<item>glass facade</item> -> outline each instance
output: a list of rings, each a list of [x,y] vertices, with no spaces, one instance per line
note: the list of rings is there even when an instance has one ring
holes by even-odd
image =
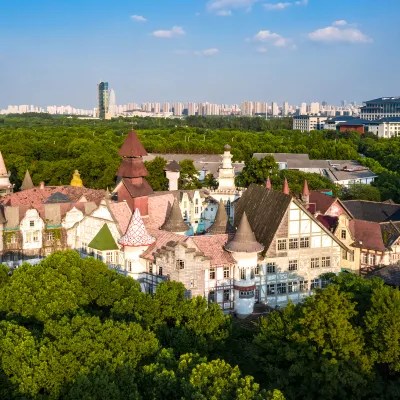
[[[100,82],[98,85],[98,117],[102,119],[104,119],[109,110],[109,99],[108,82]]]

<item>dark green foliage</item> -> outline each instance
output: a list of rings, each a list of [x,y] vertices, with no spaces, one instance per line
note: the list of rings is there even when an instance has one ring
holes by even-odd
[[[164,169],[167,164],[167,162],[164,158],[160,157],[156,157],[155,159],[149,162],[145,162],[145,165],[149,173],[149,176],[145,178],[151,186],[154,191],[161,191],[168,190],[168,180],[165,173]]]
[[[367,184],[354,184],[347,188],[343,188],[340,194],[340,198],[344,200],[363,200],[379,202],[381,199],[381,194],[378,188],[374,186]]]
[[[179,181],[178,183],[179,189],[188,190],[201,188],[202,184],[199,179],[199,174],[194,165],[193,160],[187,159],[178,162],[181,168]]]

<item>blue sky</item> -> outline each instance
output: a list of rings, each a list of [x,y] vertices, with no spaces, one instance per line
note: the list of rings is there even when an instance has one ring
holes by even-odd
[[[295,103],[325,100],[337,104],[340,100],[361,101],[382,96],[400,95],[400,44],[400,0],[162,0],[0,0],[0,109],[10,104],[71,105],[88,109],[96,106],[96,85],[100,79],[107,81],[116,92],[117,103],[156,101],[206,101],[218,103],[239,103],[244,100],[289,102]]]

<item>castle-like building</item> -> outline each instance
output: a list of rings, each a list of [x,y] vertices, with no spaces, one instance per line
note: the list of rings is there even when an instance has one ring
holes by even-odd
[[[34,264],[54,251],[62,249],[74,249],[84,257],[91,256],[100,259],[116,270],[139,281],[143,291],[153,293],[160,281],[175,280],[184,283],[188,297],[197,295],[204,296],[211,302],[218,303],[222,309],[243,316],[250,314],[256,302],[267,303],[272,306],[300,301],[318,287],[325,286],[321,276],[325,272],[339,273],[344,263],[351,269],[357,268],[347,261],[354,258],[354,249],[327,222],[332,221],[332,217],[317,211],[325,201],[308,190],[306,183],[301,198],[293,196],[286,181],[282,192],[272,190],[269,179],[265,187],[253,184],[246,190],[236,188],[229,146],[225,146],[223,160],[219,173],[219,189],[178,190],[180,170],[179,163],[171,162],[165,168],[170,190],[163,192],[154,192],[146,180],[148,172],[143,162],[146,152],[135,132],[130,131],[119,153],[123,160],[116,174],[118,183],[112,192],[85,188],[76,170],[70,185],[49,187],[42,184],[35,188],[28,171],[19,192],[6,194],[0,198],[0,228],[3,240],[0,244],[1,261],[15,267],[26,261]],[[0,153],[1,186],[13,192],[4,163]],[[318,204],[312,202],[313,197],[318,197]],[[342,217],[339,224],[346,224]]]

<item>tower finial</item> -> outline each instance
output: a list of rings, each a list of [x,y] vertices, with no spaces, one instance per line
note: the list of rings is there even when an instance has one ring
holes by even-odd
[[[289,195],[290,191],[288,183],[287,178],[285,178],[283,186],[283,193]]]
[[[265,187],[268,189],[272,189],[272,185],[270,179],[270,178],[268,175]]]
[[[72,186],[79,187],[83,187],[83,183],[80,177],[78,170],[75,170],[73,174],[72,179],[70,185]]]

